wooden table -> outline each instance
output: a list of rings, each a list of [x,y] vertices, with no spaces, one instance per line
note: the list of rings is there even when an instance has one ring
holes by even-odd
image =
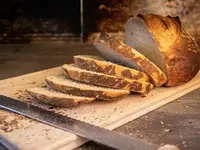
[[[134,136],[147,140],[160,145],[165,144],[176,144],[182,150],[200,150],[200,89],[197,90],[186,95],[171,103],[145,115],[118,128],[114,130],[127,135]],[[58,66],[63,64],[72,62],[72,56],[78,54],[83,54],[100,55],[97,51],[92,45],[86,44],[82,44],[50,43],[46,42],[46,43],[29,44],[25,45],[24,44],[12,45],[0,45],[0,66],[1,70],[0,75],[0,80],[11,77],[33,72],[41,70]],[[88,142],[88,143],[76,149],[79,150],[87,150],[85,149],[96,150],[110,150],[110,148],[97,144],[93,142]],[[0,150],[6,149],[0,145]]]

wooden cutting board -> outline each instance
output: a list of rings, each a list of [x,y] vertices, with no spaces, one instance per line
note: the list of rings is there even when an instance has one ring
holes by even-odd
[[[169,88],[165,87],[156,88],[149,93],[146,97],[141,97],[140,95],[134,94],[128,96],[116,101],[111,102],[99,101],[95,101],[89,104],[81,105],[77,107],[65,109],[61,108],[53,108],[47,105],[37,104],[34,100],[29,97],[25,91],[26,88],[31,87],[45,86],[45,77],[49,75],[59,75],[63,73],[61,67],[45,70],[38,72],[29,74],[0,81],[0,94],[30,103],[31,102],[44,108],[49,109],[58,113],[65,115],[93,124],[112,130],[155,109],[164,105],[200,87],[200,71],[195,78],[189,82],[183,85]],[[0,110],[0,134],[5,136],[20,147],[23,150],[52,150],[57,149],[61,150],[72,149],[77,147],[86,142],[86,140],[75,135],[40,123],[12,113],[6,111]]]

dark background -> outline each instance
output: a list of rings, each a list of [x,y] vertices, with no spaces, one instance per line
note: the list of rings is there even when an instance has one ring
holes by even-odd
[[[81,29],[80,18],[80,0],[0,0],[0,43],[16,43],[17,41],[26,42],[53,40],[59,40],[67,42],[69,41],[80,42]],[[200,0],[142,0],[83,0],[83,17],[84,23],[83,28],[84,42],[91,42],[92,37],[94,36],[96,32],[107,32],[114,33],[117,37],[119,32],[124,32],[124,27],[127,20],[130,15],[136,16],[139,13],[154,13],[164,15],[179,16],[185,27],[195,38],[199,38],[200,34]]]
[[[44,33],[48,32],[57,33],[69,32],[76,33],[76,34],[80,33],[80,13],[79,0],[1,0],[0,3],[0,17],[3,21],[7,21],[7,22],[11,27],[13,24],[13,31],[19,32],[18,35],[20,32],[25,33]],[[6,29],[6,26],[1,26],[0,31],[0,33],[4,33]]]

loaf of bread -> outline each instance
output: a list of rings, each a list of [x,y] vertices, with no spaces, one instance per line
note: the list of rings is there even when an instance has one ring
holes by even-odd
[[[144,71],[150,77],[153,84],[158,87],[159,86],[163,85],[167,80],[167,78],[163,71],[151,61],[146,57],[131,47],[119,41],[105,33],[102,33],[94,38],[93,44],[102,54],[105,57],[109,60],[113,62],[125,65],[136,69],[140,71]]]
[[[76,106],[81,103],[88,103],[96,99],[94,98],[84,97],[71,95],[58,92],[48,88],[30,88],[26,90],[32,97],[41,102],[44,103],[56,106],[63,107],[69,107]]]
[[[99,86],[91,85],[83,83],[77,82],[68,78],[67,78],[63,75],[59,76],[48,76],[46,77],[46,81],[49,87],[55,90],[63,93],[70,94],[78,96],[91,97],[96,99],[107,100],[114,100],[118,97],[125,96],[123,95],[128,95],[130,92],[127,90],[114,89],[101,87]]]
[[[74,80],[100,86],[118,89],[130,90],[131,91],[139,93],[148,93],[153,87],[153,85],[151,83],[138,81],[139,80],[132,80],[114,76],[101,73],[94,72],[79,68],[71,64],[67,64],[63,65],[63,67],[64,70],[66,75],[70,78]]]
[[[156,14],[139,14],[138,16],[132,17],[127,21],[125,31],[125,43],[135,49],[139,52],[144,55],[160,68],[167,76],[167,81],[165,85],[168,86],[175,86],[180,85],[187,82],[193,78],[198,72],[200,68],[200,52],[198,47],[195,41],[187,31],[184,28],[181,23],[180,19],[177,17],[154,15]]]
[[[126,23],[124,43],[105,33],[102,33],[96,36],[93,41],[93,45],[100,51],[105,58],[97,56],[85,55],[78,55],[74,56],[74,64],[67,64],[63,65],[64,75],[58,76],[46,76],[46,82],[49,88],[33,88],[27,89],[28,93],[41,102],[62,107],[69,107],[78,105],[80,103],[88,103],[97,99],[107,100],[110,101],[122,96],[127,95],[132,91],[141,94],[147,94],[154,86],[158,87],[163,85],[170,86],[176,86],[187,82],[193,78],[198,72],[200,68],[200,51],[195,41],[183,27],[179,18],[168,16],[165,17],[153,14],[140,14],[135,17],[131,17]]]
[[[116,64],[108,61],[105,61],[102,57],[89,55],[78,55],[74,56],[74,61],[75,65],[79,67],[80,68],[88,70],[102,73],[110,75],[114,75],[115,76],[120,77],[137,80],[147,82],[149,82],[149,78],[144,72],[140,72],[140,71],[123,66],[119,65]]]

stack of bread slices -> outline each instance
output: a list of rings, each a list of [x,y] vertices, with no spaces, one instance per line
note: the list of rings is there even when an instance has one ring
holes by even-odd
[[[113,37],[112,37],[105,33],[101,33],[94,38],[93,43],[97,50],[101,52],[103,57],[86,55],[78,55],[74,56],[74,64],[64,64],[62,67],[64,74],[59,76],[47,76],[46,78],[47,88],[33,88],[27,89],[28,93],[37,99],[45,103],[62,107],[69,107],[78,105],[80,103],[87,103],[97,99],[111,101],[132,93],[136,93],[144,95],[148,94],[153,87],[159,87],[163,85],[168,86],[177,86],[185,83],[192,79],[198,72],[200,68],[200,52],[196,43],[190,35],[184,30],[178,17],[165,16],[167,17],[151,14],[139,14],[137,17],[132,17],[127,21],[124,42],[122,42]]]
[[[136,93],[143,94],[147,94],[153,88],[153,84],[150,83],[150,78],[143,72],[142,72],[104,60],[102,57],[97,56],[83,55],[75,55],[73,64],[64,64],[62,67],[63,71],[63,75],[55,76],[47,76],[46,78],[47,88],[31,88],[27,89],[28,93],[37,99],[45,103],[62,107],[69,107],[77,105],[80,103],[90,102],[96,99],[110,101],[115,100],[119,97],[130,94],[131,91]]]

